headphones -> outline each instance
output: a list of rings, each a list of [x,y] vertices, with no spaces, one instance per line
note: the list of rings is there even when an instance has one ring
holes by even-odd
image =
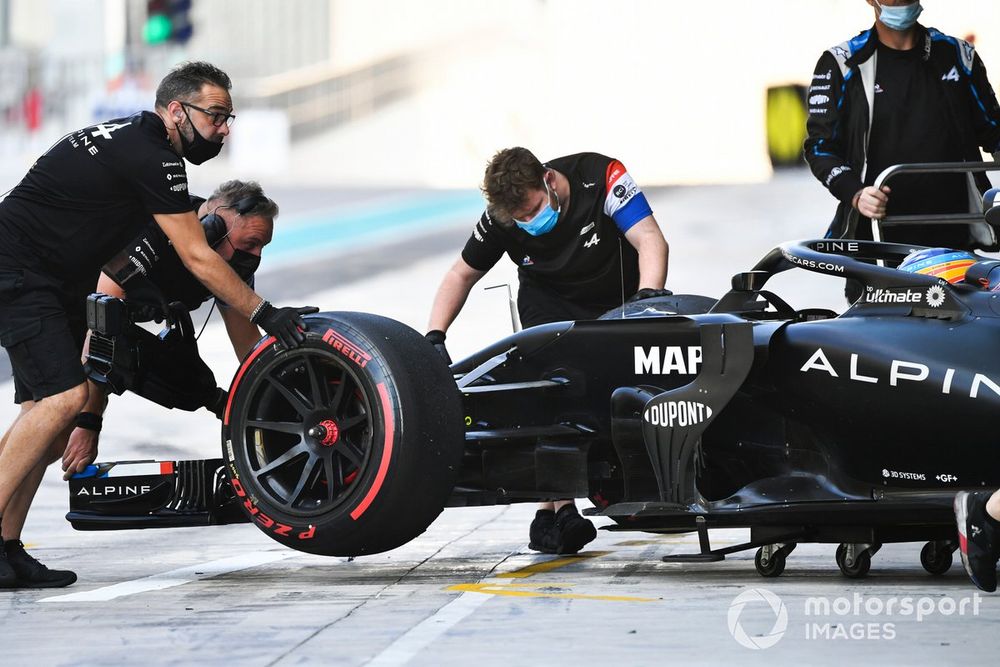
[[[213,248],[229,234],[225,220],[215,212],[221,208],[230,208],[235,209],[238,215],[245,215],[258,206],[271,201],[266,196],[258,195],[252,195],[239,200],[232,204],[216,206],[211,213],[204,215],[200,220],[203,227],[208,245]]]

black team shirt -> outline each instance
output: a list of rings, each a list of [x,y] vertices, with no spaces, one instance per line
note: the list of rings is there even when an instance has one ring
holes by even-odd
[[[184,160],[171,149],[164,123],[154,112],[141,112],[128,117],[109,121],[77,131],[65,136],[36,161],[24,178],[0,204],[0,268],[27,269],[66,285],[90,281],[92,287],[101,267],[139,232],[152,214],[171,214],[191,211]]]

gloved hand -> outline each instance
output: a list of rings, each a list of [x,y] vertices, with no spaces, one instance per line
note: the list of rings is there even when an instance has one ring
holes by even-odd
[[[436,350],[442,357],[447,365],[451,365],[452,361],[445,345],[446,336],[444,332],[439,330],[433,330],[426,333],[425,337],[429,343],[431,343]]]
[[[275,337],[282,344],[289,349],[299,346],[305,339],[304,330],[306,326],[302,315],[319,312],[318,307],[288,307],[276,308],[264,300],[257,308],[251,318],[251,322],[258,325],[268,334]]]
[[[641,288],[625,302],[630,303],[646,299],[673,295],[672,291],[665,289]]]

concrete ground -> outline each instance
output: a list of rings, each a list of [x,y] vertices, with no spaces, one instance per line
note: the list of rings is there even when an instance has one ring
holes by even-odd
[[[55,469],[46,477],[24,535],[33,553],[50,566],[75,569],[81,581],[66,590],[0,592],[3,664],[78,665],[129,664],[351,665],[668,664],[839,664],[872,660],[906,665],[995,664],[1000,597],[976,594],[958,563],[943,577],[928,576],[919,565],[919,544],[886,545],[877,556],[866,580],[845,580],[834,565],[834,545],[801,545],[789,558],[784,576],[766,580],[755,574],[752,550],[712,564],[667,564],[661,556],[698,549],[695,535],[667,536],[602,531],[584,553],[570,559],[529,552],[525,535],[534,509],[529,506],[447,509],[422,537],[392,552],[353,560],[312,556],[285,549],[251,526],[94,533],[75,533],[63,518],[68,503],[66,487]],[[765,185],[669,189],[651,193],[654,210],[672,246],[669,286],[677,292],[721,295],[734,272],[746,269],[779,241],[823,235],[834,202],[807,173],[784,173]],[[277,258],[257,282],[260,292],[282,303],[379,312],[423,330],[436,284],[456,256],[474,219],[473,215],[298,259]],[[101,460],[219,457],[218,424],[209,414],[168,411],[132,396],[114,398],[102,438]],[[454,357],[469,353],[511,330],[503,294],[477,289],[448,339]],[[275,195],[289,206],[278,235],[304,224],[307,214],[378,203],[386,193],[353,194],[289,190]],[[774,289],[796,306],[842,307],[840,281],[797,272],[775,279]],[[237,365],[216,315],[201,338],[202,352],[224,384]],[[504,264],[480,284],[484,286],[516,280],[512,265]],[[747,539],[744,530],[713,532],[718,547]],[[0,423],[10,423],[15,408],[0,404]]]

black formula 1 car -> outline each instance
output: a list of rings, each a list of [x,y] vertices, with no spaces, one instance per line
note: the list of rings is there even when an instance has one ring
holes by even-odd
[[[847,577],[864,577],[881,543],[925,541],[920,563],[934,575],[947,571],[957,542],[951,503],[957,490],[1000,487],[1000,453],[992,427],[1000,408],[1000,358],[992,351],[1000,336],[1000,294],[892,268],[915,247],[881,242],[814,240],[782,244],[734,281],[722,299],[674,295],[628,305],[598,320],[554,323],[520,331],[447,368],[421,335],[401,323],[369,313],[328,312],[308,317],[307,343],[290,351],[264,338],[242,363],[223,402],[204,371],[194,381],[143,370],[143,361],[164,355],[173,336],[172,355],[196,355],[188,323],[171,324],[161,336],[137,335],[123,303],[99,295],[91,298],[91,376],[118,392],[129,389],[172,407],[220,406],[223,456],[205,461],[99,463],[72,480],[70,521],[81,530],[203,525],[249,521],[284,545],[309,553],[352,556],[394,549],[422,533],[445,507],[500,504],[588,496],[596,506],[592,513],[613,519],[610,530],[699,533],[701,553],[666,557],[671,560],[721,560],[727,553],[756,548],[756,569],[762,576],[780,576],[788,555],[800,541],[838,543],[836,563]],[[863,296],[842,314],[820,309],[796,310],[764,287],[773,275],[793,268],[862,282]],[[750,527],[749,543],[712,550],[710,528]],[[178,357],[162,369],[187,364]]]

